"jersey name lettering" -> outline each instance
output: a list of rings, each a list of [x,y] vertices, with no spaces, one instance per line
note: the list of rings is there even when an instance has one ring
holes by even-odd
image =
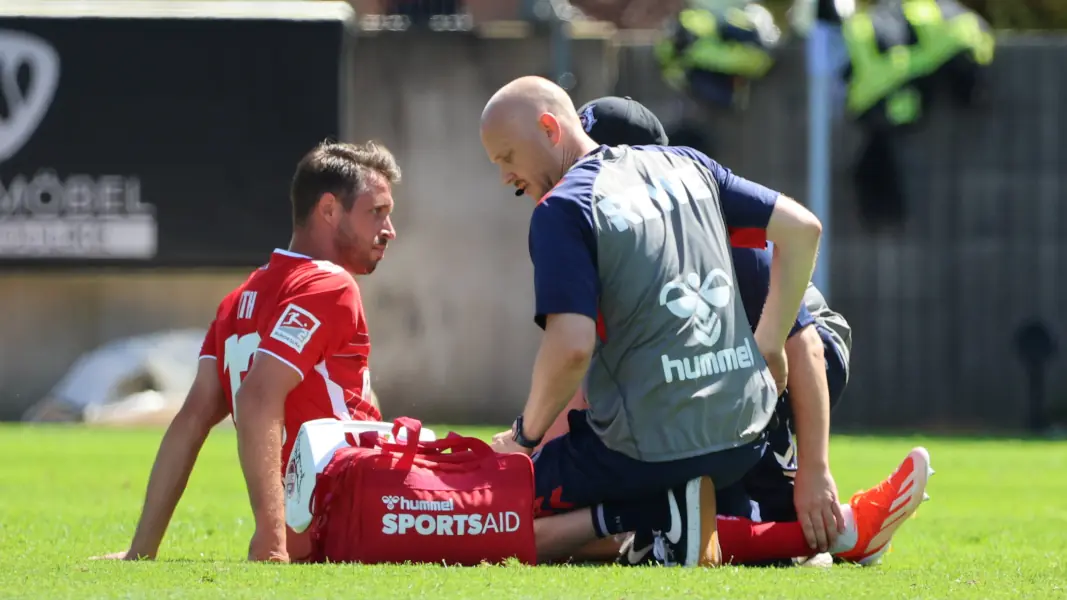
[[[257,293],[256,291],[244,291],[240,297],[237,318],[240,319],[251,319],[255,304]]]
[[[681,206],[687,204],[691,201],[710,200],[713,196],[711,189],[695,166],[683,166],[673,170],[643,186],[635,186],[618,193],[606,196],[597,202],[596,206],[616,231],[626,231],[647,221],[673,211],[676,205]]]

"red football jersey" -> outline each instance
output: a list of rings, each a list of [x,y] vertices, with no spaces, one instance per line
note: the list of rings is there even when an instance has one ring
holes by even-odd
[[[368,368],[370,341],[358,287],[353,277],[337,265],[280,249],[274,251],[269,263],[252,273],[248,279],[223,299],[206,336],[200,358],[216,359],[218,373],[235,423],[241,416],[235,409],[234,398],[257,353],[269,354],[291,367],[300,374],[302,380],[286,399],[282,455],[282,475],[300,426],[309,420],[332,417],[343,420],[381,420],[380,412],[370,401],[370,374]]]

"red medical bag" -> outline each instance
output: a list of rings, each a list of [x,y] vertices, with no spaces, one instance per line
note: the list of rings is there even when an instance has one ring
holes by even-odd
[[[313,519],[310,528],[315,561],[374,563],[441,563],[459,565],[501,562],[512,556],[527,564],[536,564],[533,522],[534,479],[532,461],[524,454],[498,454],[482,440],[453,434],[434,442],[419,442],[421,422],[403,416],[394,421],[393,439],[398,441],[401,428],[407,428],[406,442],[384,443],[376,433],[363,433],[347,447],[338,450],[318,478],[312,502]]]

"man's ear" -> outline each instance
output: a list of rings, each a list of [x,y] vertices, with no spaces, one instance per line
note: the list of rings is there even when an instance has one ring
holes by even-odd
[[[562,135],[560,124],[555,115],[546,112],[541,114],[538,121],[539,127],[549,139],[552,145],[556,145],[560,142]]]
[[[324,221],[335,226],[343,211],[343,207],[338,197],[334,194],[329,192],[323,194],[320,198],[316,207],[316,211]]]

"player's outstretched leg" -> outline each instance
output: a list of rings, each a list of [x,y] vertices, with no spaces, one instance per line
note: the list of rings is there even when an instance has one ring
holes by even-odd
[[[925,492],[928,479],[934,472],[930,464],[930,455],[924,447],[917,447],[912,450],[894,472],[875,488],[853,494],[848,506],[854,523],[840,538],[832,553],[841,560],[865,565],[876,564],[888,549],[891,539],[907,519],[913,515],[924,500],[928,498]]]
[[[840,506],[846,519],[846,531],[840,535],[831,551],[839,560],[865,565],[875,564],[887,550],[892,536],[928,497],[925,492],[928,478],[933,473],[928,452],[920,447],[912,450],[893,473],[875,488],[855,494],[847,505]],[[755,523],[747,519],[732,517],[718,517],[716,532],[723,562],[741,564],[782,559],[810,554],[801,525],[796,522],[777,522]],[[672,556],[675,563],[684,564],[685,542],[681,540],[672,544],[666,533],[673,533],[673,518],[667,531],[639,530],[623,545],[616,560],[619,564],[632,566],[654,564]],[[672,492],[678,508],[679,520],[707,519],[701,510],[691,510],[696,504],[683,506],[677,499],[688,497],[683,488]],[[698,544],[708,549],[710,540],[701,539]]]

